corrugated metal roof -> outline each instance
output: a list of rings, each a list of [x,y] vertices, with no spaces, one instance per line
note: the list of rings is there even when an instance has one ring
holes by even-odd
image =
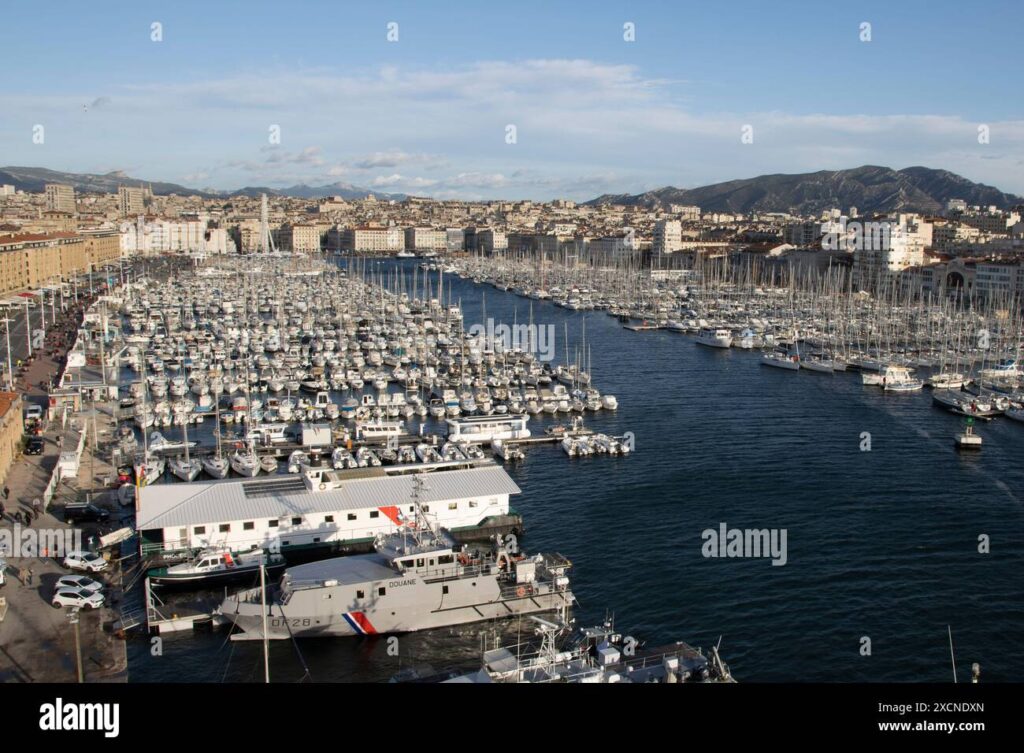
[[[321,491],[297,491],[285,476],[280,489],[275,491],[272,478],[250,481],[229,480],[205,482],[159,484],[142,488],[137,528],[147,530],[245,520],[263,519],[365,508],[408,504],[412,497],[415,474],[405,474],[346,480],[338,488]],[[494,464],[470,469],[437,471],[420,475],[425,483],[419,499],[424,503],[521,493],[520,489],[502,467]],[[260,493],[252,496],[246,495],[246,486],[259,483]]]

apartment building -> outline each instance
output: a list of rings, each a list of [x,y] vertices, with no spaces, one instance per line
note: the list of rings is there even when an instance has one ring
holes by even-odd
[[[46,206],[48,210],[68,213],[72,215],[76,212],[75,190],[72,186],[60,184],[46,184],[45,188]]]
[[[0,237],[0,294],[37,288],[49,282],[87,270],[85,242],[82,236],[72,233],[53,233],[49,234],[21,234]]]
[[[118,190],[118,206],[121,218],[129,218],[137,216],[145,212],[145,192],[143,188],[139,187],[133,187],[121,186]]]
[[[94,269],[103,264],[119,260],[121,253],[120,232],[113,228],[93,228],[80,230],[80,233],[84,240],[87,266]]]
[[[0,392],[0,483],[6,484],[7,477],[19,453],[21,440],[24,432],[23,409],[23,400],[17,392]]]
[[[275,231],[275,241],[279,249],[305,253],[319,253],[321,249],[321,233],[317,225],[304,223],[284,224],[279,230]]]
[[[340,235],[340,249],[349,251],[363,253],[375,253],[386,254],[404,250],[405,235],[400,227],[379,227],[363,226],[341,230]]]
[[[447,249],[448,243],[448,231],[426,227],[411,227],[404,230],[404,244],[406,249],[421,251],[443,251]]]
[[[652,236],[652,250],[654,254],[669,254],[681,250],[682,246],[682,223],[678,220],[662,220],[655,223]]]

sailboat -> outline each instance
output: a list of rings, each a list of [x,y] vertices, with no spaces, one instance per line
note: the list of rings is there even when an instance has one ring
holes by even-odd
[[[230,465],[227,459],[223,456],[221,442],[220,411],[219,397],[216,401],[216,422],[214,430],[217,442],[215,455],[207,456],[201,459],[201,463],[203,468],[208,475],[216,479],[222,479],[226,478],[230,471]]]
[[[184,448],[184,456],[177,456],[171,459],[169,466],[172,473],[183,481],[190,482],[194,480],[202,471],[202,466],[199,460],[190,459],[188,433],[187,427],[189,422],[182,423]]]

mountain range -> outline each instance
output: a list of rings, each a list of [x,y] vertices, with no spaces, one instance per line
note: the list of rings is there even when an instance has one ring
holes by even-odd
[[[0,184],[12,184],[17,189],[29,192],[42,192],[47,183],[58,183],[72,186],[78,192],[116,193],[119,186],[150,186],[155,195],[197,195],[206,198],[228,198],[236,196],[258,197],[262,192],[272,196],[286,196],[310,199],[337,196],[347,199],[363,199],[371,195],[380,200],[401,200],[405,195],[384,193],[341,182],[319,186],[310,186],[302,184],[280,189],[247,186],[233,191],[220,191],[212,189],[196,189],[169,182],[147,181],[131,177],[120,171],[98,174],[61,172],[44,168],[8,166],[0,169]]]
[[[585,203],[589,205],[611,204],[666,209],[670,204],[699,206],[702,211],[739,213],[762,212],[787,212],[798,215],[817,215],[826,209],[856,207],[861,214],[907,211],[934,214],[943,212],[948,199],[962,199],[970,205],[995,206],[1004,209],[1024,202],[1022,198],[970,180],[945,170],[922,167],[910,167],[899,170],[871,165],[850,169],[797,174],[772,174],[686,189],[669,186],[639,194],[605,194]],[[146,181],[131,177],[120,171],[103,174],[79,174],[32,167],[0,167],[0,184],[12,184],[18,189],[31,192],[42,192],[46,183],[70,184],[79,192],[116,192],[119,186],[150,186],[156,195],[178,194],[227,199],[236,196],[256,197],[262,194],[310,199],[337,196],[347,199],[361,199],[370,196],[383,200],[402,200],[406,195],[384,193],[341,182],[318,186],[301,184],[279,189],[249,186],[232,191],[191,188],[168,182]]]
[[[787,212],[797,215],[816,215],[827,209],[856,207],[860,214],[897,212],[902,211],[935,214],[943,212],[949,199],[963,199],[968,205],[995,206],[1004,209],[1024,202],[1022,198],[970,180],[949,171],[924,167],[909,167],[901,170],[871,165],[851,169],[797,174],[773,174],[731,181],[690,189],[667,187],[639,194],[602,195],[586,203],[593,205],[610,204],[656,208],[671,205],[697,205],[704,211],[739,213],[762,212]]]

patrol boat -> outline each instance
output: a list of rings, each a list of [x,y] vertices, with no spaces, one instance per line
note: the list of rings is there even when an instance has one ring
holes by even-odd
[[[265,594],[261,588],[254,588],[226,597],[217,612],[244,632],[232,634],[232,639],[264,639],[277,639],[366,635],[416,631],[520,615],[540,613],[570,607],[574,600],[567,573],[572,564],[560,554],[540,554],[528,557],[518,552],[514,537],[494,541],[491,551],[471,550],[428,521],[417,499],[423,483],[418,476],[413,491],[415,520],[403,521],[399,531],[376,539],[374,553],[336,558],[287,568],[278,585]]]

